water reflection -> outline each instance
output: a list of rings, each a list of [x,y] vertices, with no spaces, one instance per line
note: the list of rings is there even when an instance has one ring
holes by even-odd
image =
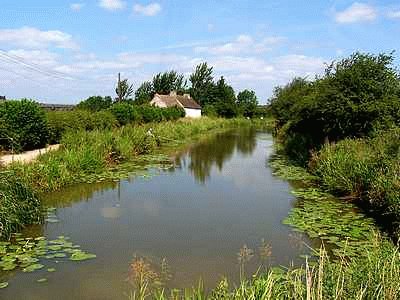
[[[256,135],[257,133],[255,129],[245,129],[238,131],[233,131],[229,133],[218,134],[211,137],[194,146],[182,155],[177,157],[174,163],[179,166],[187,166],[196,180],[201,183],[205,183],[209,180],[212,168],[215,167],[220,171],[222,171],[225,162],[229,160],[236,152],[244,156],[251,156],[257,146]]]

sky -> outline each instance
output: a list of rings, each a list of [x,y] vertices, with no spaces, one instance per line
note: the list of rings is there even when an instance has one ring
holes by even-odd
[[[363,1],[333,0],[204,0],[200,1],[184,0],[34,0],[0,0],[0,95],[5,95],[9,99],[31,98],[40,102],[74,104],[92,95],[115,96],[115,88],[118,72],[137,88],[143,81],[151,79],[155,73],[171,70],[176,70],[188,77],[198,63],[206,62],[213,67],[216,80],[223,75],[236,91],[251,89],[255,91],[260,103],[267,103],[275,86],[285,84],[296,76],[311,78],[323,73],[326,64],[347,56],[356,51],[375,53],[396,51],[400,51],[400,4],[399,0]],[[395,64],[399,65],[400,59],[396,58]]]

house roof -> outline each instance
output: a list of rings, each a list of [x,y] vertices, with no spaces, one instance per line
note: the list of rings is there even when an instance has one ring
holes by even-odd
[[[189,96],[191,95],[162,95],[156,94],[156,96],[160,98],[166,105],[168,107],[179,106],[183,106],[184,108],[201,109],[201,107],[194,99]]]

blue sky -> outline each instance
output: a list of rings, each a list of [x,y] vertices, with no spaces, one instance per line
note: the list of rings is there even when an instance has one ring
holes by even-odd
[[[272,93],[274,86],[284,84],[295,76],[314,76],[323,72],[324,64],[348,55],[357,50],[376,53],[400,50],[400,1],[358,1],[339,0],[335,1],[265,0],[250,1],[234,0],[173,1],[117,0],[35,0],[0,0],[0,94],[12,98],[29,97],[43,102],[62,103],[76,103],[91,95],[113,95],[118,71],[137,87],[142,82],[149,79],[157,72],[174,69],[187,75],[191,73],[196,64],[206,61],[214,67],[216,77],[224,75],[237,91],[247,88],[255,90],[261,103],[265,103]]]

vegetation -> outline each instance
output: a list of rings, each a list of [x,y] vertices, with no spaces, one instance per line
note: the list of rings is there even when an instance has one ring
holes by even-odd
[[[5,101],[0,103],[0,146],[5,150],[15,150],[13,151],[29,150],[42,147],[47,144],[48,134],[47,121],[44,111],[40,108],[38,104],[30,100],[24,99],[20,101]]]
[[[307,258],[303,267],[291,267],[287,269],[277,268],[270,268],[262,269],[250,279],[242,278],[238,287],[230,285],[227,279],[223,279],[213,290],[206,292],[201,282],[195,287],[183,290],[175,289],[169,290],[164,287],[161,280],[165,277],[165,267],[158,272],[150,263],[142,259],[136,260],[132,263],[130,277],[135,288],[129,298],[134,300],[155,299],[208,299],[212,300],[223,299],[312,299],[320,300],[331,299],[397,299],[400,295],[400,284],[397,277],[400,272],[400,255],[398,249],[386,242],[381,242],[377,236],[370,248],[364,250],[365,256],[355,257],[349,260],[342,258],[338,261],[333,262],[322,248],[317,254],[318,258],[315,262]],[[251,249],[247,249],[247,259],[251,258],[252,253]]]
[[[42,222],[41,207],[41,203],[37,196],[28,185],[24,183],[12,172],[4,172],[0,174],[0,239],[8,238],[11,233],[19,230],[26,224],[38,224]]]
[[[294,162],[303,166],[309,165],[310,171],[320,179],[323,186],[331,192],[354,199],[360,199],[362,206],[372,208],[376,217],[388,224],[391,232],[399,231],[400,209],[399,159],[400,155],[399,134],[400,118],[400,76],[393,64],[393,54],[385,54],[375,55],[356,53],[347,58],[333,63],[326,69],[325,75],[312,82],[297,78],[286,86],[276,88],[270,107],[271,112],[277,121],[276,133],[285,154]]]
[[[97,111],[105,110],[111,107],[111,106],[113,102],[112,98],[109,96],[104,97],[100,96],[92,96],[85,100],[80,102],[77,106],[78,109],[83,110],[87,110],[96,112]]]
[[[324,76],[312,82],[297,78],[286,86],[276,88],[272,99],[270,108],[273,115],[277,120],[280,139],[284,143],[286,152],[297,161],[304,164],[309,157],[311,149],[318,149],[326,142],[335,142],[345,138],[363,137],[372,134],[377,128],[381,130],[400,125],[400,84],[399,75],[393,65],[394,58],[392,54],[381,54],[376,56],[368,54],[355,53],[351,56],[338,62],[333,62],[326,70]]]

